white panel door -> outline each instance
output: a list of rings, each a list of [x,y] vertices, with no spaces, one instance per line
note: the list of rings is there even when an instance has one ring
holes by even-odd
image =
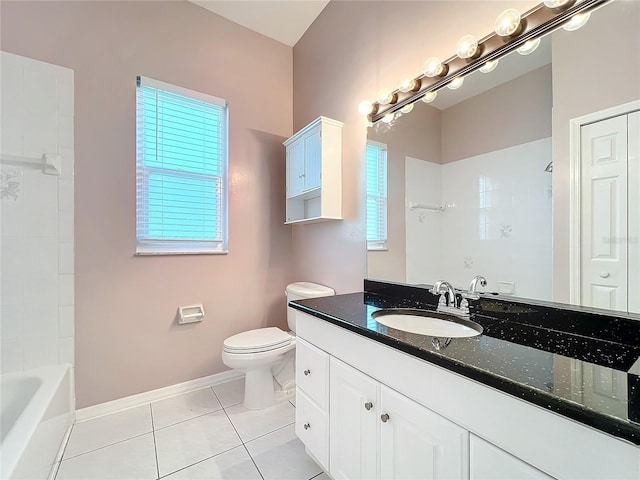
[[[627,117],[624,115],[583,126],[581,132],[581,304],[600,308],[627,311]]]
[[[292,197],[301,193],[304,191],[305,174],[304,170],[305,166],[304,149],[304,143],[301,139],[291,144],[287,149],[287,170],[288,174],[287,181],[287,197]]]
[[[587,363],[584,363],[582,369],[582,403],[587,407],[592,406],[602,408],[604,405],[612,415],[617,415],[625,418],[627,414],[627,400],[628,396],[627,385],[627,373]]]
[[[640,313],[640,112],[635,112],[628,115],[628,165],[629,191],[628,203],[629,209],[628,214],[629,254],[628,289],[628,308],[630,312]]]
[[[461,479],[468,478],[468,442],[469,434],[466,430],[382,384],[380,392],[380,415],[378,419],[380,426],[380,479],[421,480],[440,479]]]
[[[304,137],[305,161],[305,190],[309,190],[321,187],[322,155],[322,148],[321,129],[318,127],[310,132]]]
[[[470,438],[470,480],[552,480],[553,478],[521,460],[490,443],[472,434]]]
[[[356,369],[332,357],[330,363],[330,474],[335,479],[377,479],[377,443],[378,414],[377,416],[379,383]]]

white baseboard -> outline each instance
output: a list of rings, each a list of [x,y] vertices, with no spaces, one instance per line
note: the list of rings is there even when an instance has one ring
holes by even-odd
[[[76,422],[80,422],[110,414],[134,407],[192,391],[216,385],[243,377],[242,372],[234,370],[228,370],[223,372],[216,374],[165,387],[150,391],[137,394],[111,401],[80,409],[75,411]]]

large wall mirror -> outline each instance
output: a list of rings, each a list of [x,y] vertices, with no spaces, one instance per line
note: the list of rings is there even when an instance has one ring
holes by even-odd
[[[384,209],[384,199],[376,198],[370,187],[386,183],[386,239],[368,242],[368,278],[427,285],[443,279],[464,290],[475,275],[483,275],[489,283],[484,290],[510,296],[640,313],[640,34],[640,1],[616,0],[595,11],[586,25],[573,33],[561,29],[543,38],[539,48],[527,56],[514,53],[502,59],[492,73],[471,73],[458,90],[442,89],[432,103],[415,102],[413,110],[389,124],[378,122],[368,130],[368,228],[374,216]]]

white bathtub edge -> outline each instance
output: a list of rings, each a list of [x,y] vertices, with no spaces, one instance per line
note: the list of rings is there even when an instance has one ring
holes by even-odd
[[[177,395],[208,387],[213,386],[243,377],[243,373],[235,370],[228,370],[216,374],[153,390],[129,396],[95,405],[76,410],[75,415],[75,421],[80,422],[103,416],[163,399]]]

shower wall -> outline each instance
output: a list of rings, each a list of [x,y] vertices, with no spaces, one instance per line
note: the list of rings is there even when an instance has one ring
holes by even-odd
[[[487,290],[515,296],[551,301],[552,247],[551,215],[552,211],[552,176],[544,170],[551,159],[552,138],[548,137],[471,157],[442,165],[407,157],[405,190],[408,202],[444,207],[444,212],[424,209],[406,209],[407,282],[413,284],[432,283],[439,279],[445,278],[458,288],[465,288],[474,275],[484,275],[488,280]]]
[[[0,198],[0,323],[1,370],[3,374],[50,365],[74,362],[74,77],[73,70],[0,51],[1,171]],[[42,155],[59,156],[60,164],[57,170],[43,168]]]

